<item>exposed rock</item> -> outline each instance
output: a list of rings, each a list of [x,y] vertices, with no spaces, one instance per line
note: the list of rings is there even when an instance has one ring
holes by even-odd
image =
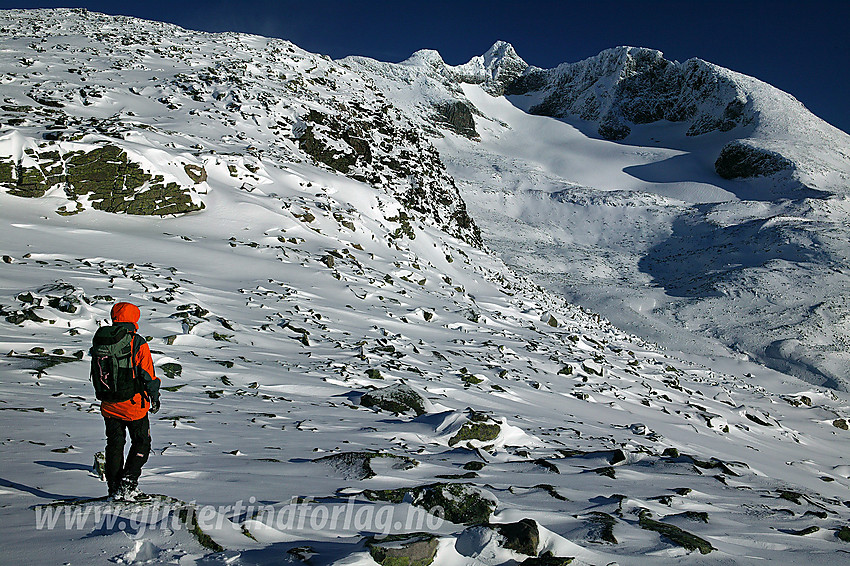
[[[370,464],[371,460],[378,458],[387,458],[393,461],[392,469],[407,470],[416,467],[419,463],[412,458],[380,452],[346,452],[322,457],[314,460],[314,462],[328,464],[337,471],[346,479],[353,479],[360,480],[372,478],[376,475]]]
[[[104,451],[100,451],[95,453],[93,463],[92,472],[98,477],[100,481],[105,481],[105,474],[106,460]]]
[[[436,483],[416,487],[381,490],[370,490],[364,491],[364,496],[371,500],[389,501],[395,503],[401,503],[409,493],[412,504],[426,509],[429,513],[436,514],[453,523],[470,525],[486,523],[496,506],[496,501],[490,496],[478,488],[469,484],[453,483]]]
[[[651,519],[649,511],[644,511],[640,513],[639,524],[641,528],[657,532],[675,544],[689,550],[699,550],[701,554],[707,554],[716,549],[707,541],[674,525],[664,523]]]
[[[207,173],[204,167],[196,165],[190,164],[185,164],[184,169],[185,173],[189,176],[191,180],[197,184],[205,182],[208,178]]]
[[[461,442],[475,440],[485,442],[495,440],[501,432],[501,426],[494,422],[487,422],[491,418],[480,413],[472,413],[468,422],[464,423],[460,430],[448,440],[448,445],[453,446]]]
[[[56,185],[62,186],[69,199],[76,200],[86,196],[96,210],[139,215],[155,215],[178,214],[199,210],[204,207],[194,203],[189,189],[181,187],[175,182],[166,183],[161,175],[152,175],[144,171],[139,164],[129,160],[126,152],[117,146],[107,144],[87,152],[77,151],[62,155],[50,145],[45,146],[46,151],[25,150],[26,161],[22,160],[13,166],[9,160],[0,161],[0,186],[5,187],[10,194],[23,197],[39,198]]]
[[[366,544],[373,559],[383,566],[427,566],[432,563],[437,551],[439,540],[435,535],[424,533],[390,535],[379,539],[371,538]]]
[[[360,405],[367,407],[374,407],[386,411],[399,414],[407,413],[412,411],[418,416],[425,413],[424,399],[412,388],[403,382],[392,385],[388,387],[368,392],[360,399]]]
[[[500,524],[490,524],[491,528],[498,532],[503,539],[502,546],[528,556],[537,556],[540,539],[538,526],[535,520],[526,518],[517,522]]]
[[[460,101],[441,103],[435,107],[438,120],[446,125],[455,132],[471,139],[475,139],[479,137],[478,133],[476,130],[472,112],[468,106]]]
[[[529,110],[535,114],[557,117],[574,117],[598,123],[598,134],[606,139],[621,140],[631,132],[630,124],[645,124],[662,120],[691,123],[686,134],[692,136],[715,131],[727,131],[737,126],[748,124],[755,118],[749,108],[749,101],[732,78],[720,68],[699,59],[692,59],[682,63],[667,61],[659,51],[643,48],[620,47],[606,50],[595,56],[576,63],[563,64],[554,69],[547,70],[531,67],[512,75],[513,79],[505,83],[503,88],[504,94],[517,95],[535,93],[542,96],[542,101]]]
[[[575,558],[573,557],[560,557],[556,556],[550,551],[546,551],[546,552],[536,557],[529,557],[519,564],[523,566],[566,566],[572,563]]]
[[[166,362],[156,367],[161,370],[168,378],[175,378],[179,377],[182,373],[182,365],[178,363],[172,362]]]
[[[777,153],[756,146],[744,140],[736,140],[726,144],[722,149],[715,163],[715,169],[718,174],[725,179],[746,178],[770,175],[785,170],[791,170],[795,167],[789,160]]]
[[[618,541],[614,535],[613,529],[618,521],[612,516],[603,512],[594,511],[589,514],[588,521],[590,528],[588,536],[588,540],[595,542],[603,542],[611,544],[618,544]]]

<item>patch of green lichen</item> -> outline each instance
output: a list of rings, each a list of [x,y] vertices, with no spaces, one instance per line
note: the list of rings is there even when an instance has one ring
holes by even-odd
[[[210,536],[201,529],[198,523],[195,509],[186,507],[178,510],[178,515],[181,520],[189,529],[192,534],[202,546],[216,552],[221,552],[225,549],[210,537]]]
[[[73,152],[61,157],[58,151],[37,152],[31,149],[25,150],[25,155],[36,164],[28,166],[8,160],[0,160],[0,185],[14,196],[33,198],[42,197],[52,186],[63,185],[68,198],[79,202],[80,197],[86,196],[95,209],[109,212],[139,215],[161,215],[186,213],[204,208],[193,203],[188,190],[173,182],[166,184],[161,174],[154,176],[144,171],[140,165],[128,159],[127,153],[115,145],[105,145],[87,152]],[[59,214],[72,214],[80,211],[79,205],[75,211],[60,209]]]
[[[461,442],[469,440],[490,441],[497,438],[501,430],[499,424],[493,424],[477,422],[467,422],[461,428],[448,442],[449,446],[453,446]]]
[[[383,566],[427,566],[432,563],[437,551],[439,540],[436,536],[429,533],[414,533],[410,534],[389,535],[380,539],[370,538],[366,544],[373,559]]]

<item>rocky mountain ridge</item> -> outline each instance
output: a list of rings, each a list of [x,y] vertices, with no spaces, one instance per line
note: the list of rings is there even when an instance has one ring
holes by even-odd
[[[841,194],[846,192],[846,184],[824,175],[824,170],[847,172],[850,162],[846,148],[847,135],[814,116],[792,96],[753,78],[696,58],[681,63],[667,60],[659,50],[634,47],[615,47],[576,63],[564,63],[553,69],[543,69],[527,64],[508,42],[498,41],[487,53],[459,66],[447,66],[437,52],[419,52],[402,64],[430,69],[431,73],[457,83],[480,84],[489,94],[510,96],[522,108],[533,114],[580,120],[593,126],[587,130],[602,138],[629,143],[629,136],[635,126],[660,122],[684,124],[686,137],[736,130],[735,138],[716,147],[715,169],[720,176],[727,179],[769,176],[792,177],[797,187],[819,187]]]
[[[187,32],[175,26],[153,23],[134,31],[131,19],[79,12],[69,19],[56,12],[7,12],[0,30],[16,63],[5,71],[1,119],[20,137],[13,155],[0,156],[0,184],[16,195],[36,197],[63,185],[69,201],[63,211],[79,211],[87,201],[96,208],[119,212],[164,214],[189,212],[202,206],[208,162],[228,168],[249,187],[261,180],[256,171],[262,156],[289,161],[315,161],[351,177],[383,188],[451,233],[480,244],[480,236],[432,145],[365,80],[326,58],[310,54],[285,41],[228,34],[214,36]],[[155,167],[133,143],[142,133],[154,135],[179,147],[182,160]],[[76,182],[77,170],[102,181],[84,186]],[[168,131],[191,122],[191,133],[179,136],[179,140]],[[88,37],[86,44],[67,49],[67,38]],[[213,46],[202,58],[194,54],[200,44]],[[83,60],[85,54],[98,54],[101,65]],[[142,207],[123,204],[128,200],[153,203]],[[135,171],[129,180],[122,171],[128,166]],[[160,173],[156,179],[145,171]]]

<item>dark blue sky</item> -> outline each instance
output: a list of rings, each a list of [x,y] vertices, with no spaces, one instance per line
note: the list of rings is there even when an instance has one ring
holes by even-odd
[[[662,50],[668,58],[681,61],[695,56],[763,80],[793,94],[814,113],[850,133],[850,111],[845,100],[850,89],[850,0],[751,0],[678,1],[656,0],[537,1],[533,0],[409,1],[242,0],[238,2],[215,0],[88,1],[84,0],[0,2],[0,8],[75,6],[106,13],[130,15],[174,23],[186,28],[209,31],[238,31],[288,39],[303,48],[337,58],[353,54],[398,62],[420,48],[438,49],[448,63],[457,65],[485,52],[496,40],[509,41],[529,64],[546,68],[592,56],[604,49],[625,44]]]

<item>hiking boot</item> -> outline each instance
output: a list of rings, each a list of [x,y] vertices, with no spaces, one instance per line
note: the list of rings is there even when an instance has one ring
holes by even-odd
[[[119,489],[120,497],[123,501],[135,501],[141,493],[138,489],[137,484],[137,480],[135,480],[124,478],[121,482]]]
[[[116,501],[131,502],[136,500],[141,494],[137,487],[137,481],[124,478],[115,488],[110,490],[108,497],[109,501]]]

